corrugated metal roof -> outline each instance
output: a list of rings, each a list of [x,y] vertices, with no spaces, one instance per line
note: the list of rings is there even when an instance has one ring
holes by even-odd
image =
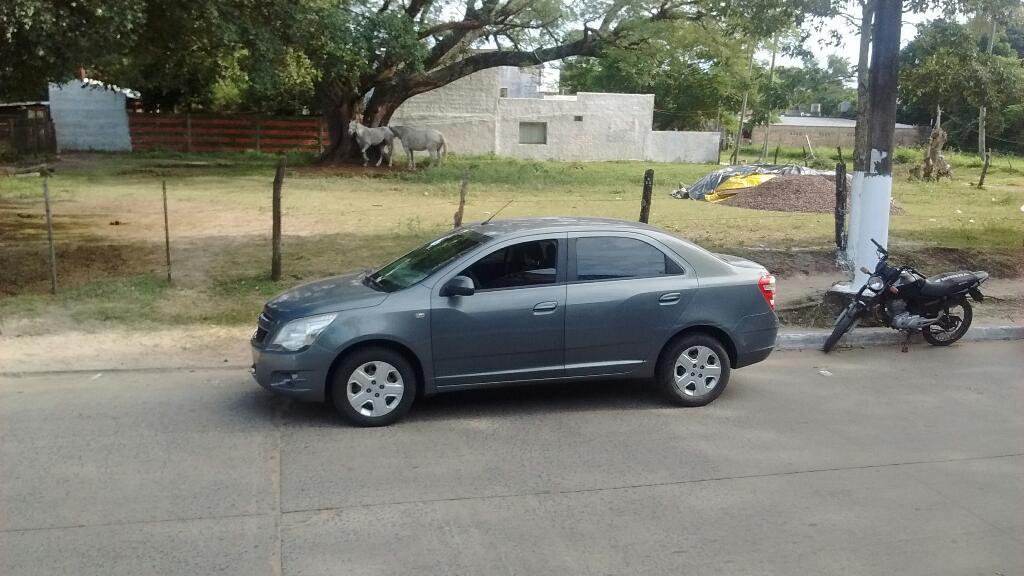
[[[779,122],[772,124],[778,126],[811,127],[833,127],[852,128],[856,126],[856,121],[852,119],[842,118],[814,117],[792,116],[781,116]],[[915,126],[900,123],[896,123],[896,128],[912,128]]]

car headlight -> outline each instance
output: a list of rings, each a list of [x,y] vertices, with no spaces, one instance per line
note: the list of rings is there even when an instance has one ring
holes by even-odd
[[[867,287],[874,292],[879,292],[883,290],[884,286],[884,282],[878,275],[874,275],[868,278]]]
[[[290,322],[280,329],[269,346],[292,351],[296,351],[312,344],[328,325],[337,317],[337,313],[332,313],[297,319]]]

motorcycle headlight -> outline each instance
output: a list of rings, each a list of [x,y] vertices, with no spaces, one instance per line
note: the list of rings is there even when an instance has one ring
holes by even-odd
[[[868,278],[867,287],[874,292],[879,292],[883,290],[884,286],[884,281],[878,275],[874,275]]]
[[[290,322],[280,329],[269,346],[291,351],[296,351],[311,345],[323,331],[336,317],[337,313],[332,313],[297,319]]]

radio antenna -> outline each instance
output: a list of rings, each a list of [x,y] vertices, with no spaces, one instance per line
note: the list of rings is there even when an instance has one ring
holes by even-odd
[[[496,216],[512,203],[515,199],[509,201],[489,217],[480,224],[482,225],[486,225]]]

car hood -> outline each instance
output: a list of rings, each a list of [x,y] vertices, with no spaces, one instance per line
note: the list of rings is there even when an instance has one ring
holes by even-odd
[[[273,319],[282,320],[303,317],[318,314],[378,306],[387,298],[387,294],[373,289],[362,283],[363,273],[352,273],[332,277],[300,285],[281,293],[266,304],[266,310]]]

